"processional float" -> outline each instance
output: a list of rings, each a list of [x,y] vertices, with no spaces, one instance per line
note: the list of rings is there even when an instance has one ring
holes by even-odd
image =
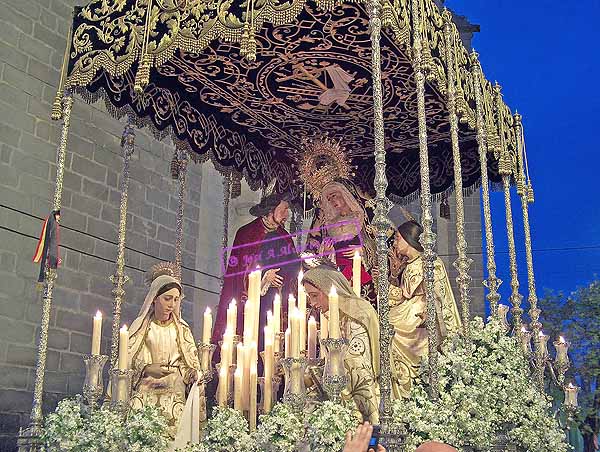
[[[469,270],[465,232],[463,194],[481,187],[488,275],[484,283],[493,316],[503,317],[499,303],[489,189],[495,184],[504,191],[510,264],[511,308],[514,335],[522,335],[522,316],[511,205],[511,186],[516,186],[524,220],[529,304],[537,384],[542,385],[547,356],[539,320],[532,255],[528,207],[534,198],[527,168],[521,115],[512,113],[502,100],[501,87],[485,79],[476,53],[465,50],[450,11],[440,10],[433,0],[368,0],[356,2],[288,0],[248,0],[244,2],[187,0],[93,0],[85,7],[76,7],[67,42],[59,88],[52,110],[53,119],[62,121],[53,209],[60,209],[65,156],[71,112],[75,93],[89,103],[102,100],[114,118],[127,118],[122,140],[123,160],[117,261],[114,273],[111,368],[116,366],[121,306],[127,277],[124,272],[129,168],[135,140],[135,126],[146,127],[158,138],[169,136],[175,145],[171,170],[179,185],[179,207],[177,219],[176,263],[181,266],[183,199],[188,161],[211,161],[223,175],[225,206],[243,177],[252,189],[260,189],[276,178],[278,191],[294,189],[296,157],[304,139],[316,137],[326,131],[332,140],[341,140],[355,169],[356,183],[374,195],[378,263],[381,274],[388,273],[386,233],[390,224],[388,214],[393,202],[406,203],[420,196],[429,343],[429,376],[434,400],[437,377],[437,344],[433,285],[436,235],[433,231],[432,200],[454,190],[456,202],[457,281],[463,318],[470,317]],[[388,280],[379,277],[377,285],[381,350],[382,430],[391,424],[391,385],[389,351],[392,332],[388,317]],[[49,316],[57,270],[47,269],[31,422],[28,434],[34,437],[40,426]],[[227,219],[225,215],[223,244],[227,243]]]

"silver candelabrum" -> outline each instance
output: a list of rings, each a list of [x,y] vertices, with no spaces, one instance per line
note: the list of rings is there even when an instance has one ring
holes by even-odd
[[[131,396],[132,378],[135,371],[127,369],[117,369],[119,368],[111,370],[111,408],[126,415],[128,409]]]
[[[83,359],[85,364],[86,372],[83,388],[83,395],[86,402],[90,409],[95,409],[104,392],[103,370],[108,359],[108,355],[84,355]]]
[[[288,357],[281,359],[281,364],[283,368],[285,384],[284,389],[283,402],[289,405],[294,409],[298,411],[302,411],[306,403],[307,396],[306,393],[306,388],[304,380],[304,376],[308,362],[306,358],[303,357],[297,358]]]
[[[212,364],[213,356],[216,350],[216,345],[209,343],[197,342],[198,353],[200,357],[201,373],[200,382],[204,384],[208,384],[214,376],[214,372]]]
[[[330,400],[338,404],[341,399],[341,393],[348,383],[348,377],[344,363],[344,359],[349,347],[349,340],[344,338],[335,339],[330,338],[321,340],[321,346],[325,353],[325,361],[323,379],[323,387]]]

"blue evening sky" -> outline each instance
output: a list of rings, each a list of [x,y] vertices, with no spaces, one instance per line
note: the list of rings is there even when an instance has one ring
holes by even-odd
[[[446,0],[447,6],[481,27],[481,33],[476,33],[472,44],[479,54],[484,72],[490,81],[498,80],[503,88],[504,99],[513,111],[517,109],[523,116],[528,157],[536,201],[530,208],[534,253],[534,263],[539,297],[546,287],[571,293],[576,287],[589,283],[595,275],[600,276],[600,156],[597,135],[600,131],[600,96],[599,92],[600,60],[600,0],[559,1],[507,0]],[[503,280],[502,297],[505,304],[510,290],[503,195],[495,192],[492,198],[492,210],[499,276]],[[521,207],[513,191],[513,203],[521,293],[525,296],[527,284]]]

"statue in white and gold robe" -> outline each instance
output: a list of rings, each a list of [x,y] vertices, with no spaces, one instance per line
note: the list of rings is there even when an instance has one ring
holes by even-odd
[[[174,302],[171,313],[166,320],[159,320],[155,314],[155,303],[165,288],[177,288],[181,295],[181,285],[176,279],[168,275],[161,275],[154,279],[140,313],[131,326],[129,333],[129,367],[135,371],[132,381],[132,395],[130,403],[132,408],[140,408],[150,405],[158,407],[168,421],[170,436],[174,439],[179,429],[185,406],[188,388],[194,383],[200,386],[191,392],[202,400],[192,405],[201,412],[193,416],[199,424],[206,422],[206,407],[203,384],[196,382],[200,376],[200,367],[196,345],[190,327],[180,316],[179,296]],[[160,369],[161,375],[156,375],[156,369]],[[154,370],[154,375],[150,375],[149,369]],[[194,429],[200,429],[200,424]]]
[[[324,307],[327,296],[332,286],[336,288],[339,299],[340,329],[342,337],[349,339],[349,349],[344,361],[345,366],[348,376],[348,384],[342,392],[342,397],[348,400],[353,400],[358,413],[363,420],[376,424],[379,422],[379,411],[380,393],[378,381],[379,373],[379,325],[376,311],[369,302],[355,295],[348,281],[342,273],[328,265],[321,265],[307,271],[304,276],[303,281],[311,306],[321,310],[328,316],[328,312]]]
[[[394,329],[391,352],[392,383],[393,397],[398,398],[408,396],[414,380],[418,377],[422,358],[428,354],[428,335],[425,325],[427,306],[424,285],[424,275],[422,254],[423,249],[418,241],[422,228],[414,220],[399,226],[394,245],[395,251],[410,257],[401,276],[399,286],[390,285],[389,296],[389,320]],[[434,287],[436,311],[438,343],[444,340],[449,333],[458,331],[462,323],[446,270],[441,259],[436,258],[434,265]]]

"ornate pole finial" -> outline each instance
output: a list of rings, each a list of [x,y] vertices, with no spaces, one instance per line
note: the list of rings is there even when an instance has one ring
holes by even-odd
[[[437,235],[433,232],[433,218],[431,209],[432,203],[430,185],[425,98],[425,70],[422,37],[423,20],[421,16],[420,0],[411,0],[413,39],[413,63],[417,93],[419,140],[420,174],[421,178],[420,188],[421,192],[422,225],[424,232],[419,239],[424,249],[423,255],[424,267],[424,284],[427,307],[427,317],[426,324],[428,335],[428,358],[430,395],[433,400],[437,400],[439,396],[438,387],[438,355],[437,332],[437,317],[434,284],[434,264],[437,257],[434,249]]]
[[[463,331],[467,337],[469,333],[470,305],[469,287],[471,280],[469,270],[472,260],[467,254],[467,242],[465,236],[465,219],[462,174],[458,129],[457,98],[457,75],[455,71],[455,51],[456,41],[453,31],[452,15],[446,7],[442,15],[444,20],[444,32],[446,52],[447,72],[447,106],[449,115],[451,144],[452,148],[456,205],[456,245],[458,257],[453,264],[459,273],[456,279],[459,291],[463,323]]]
[[[488,151],[485,119],[484,116],[484,103],[481,82],[483,76],[478,59],[478,54],[473,50],[471,54],[471,72],[473,76],[476,102],[477,136],[482,182],[482,200],[483,206],[488,277],[484,282],[489,291],[486,297],[490,304],[490,309],[492,317],[499,318],[498,305],[501,297],[498,290],[502,282],[496,275],[496,265],[490,199],[487,155]]]
[[[541,311],[538,307],[538,300],[536,290],[535,277],[533,264],[532,245],[528,206],[528,187],[525,183],[524,154],[524,135],[521,115],[517,113],[514,116],[515,122],[514,127],[517,140],[517,152],[519,163],[520,171],[518,176],[523,185],[523,189],[520,195],[523,218],[527,272],[528,282],[528,302],[530,306],[529,314],[531,321],[531,328],[533,332],[534,350],[534,369],[535,380],[540,390],[543,390],[544,384],[544,376],[545,364],[544,347],[541,343],[542,324],[539,320]]]
[[[509,263],[511,279],[511,294],[510,299],[512,306],[513,331],[518,337],[521,333],[522,319],[523,309],[521,308],[522,296],[519,292],[519,284],[517,266],[516,252],[510,190],[510,181],[513,174],[513,164],[506,140],[506,131],[505,116],[506,108],[502,101],[501,88],[497,81],[494,87],[495,93],[494,100],[498,132],[500,139],[501,150],[499,164],[499,171],[502,176],[506,216],[506,225],[509,253]]]
[[[187,176],[187,171],[189,160],[189,156],[188,152],[182,149],[177,149],[176,153],[179,171],[178,176],[178,207],[176,225],[175,256],[175,263],[177,266],[180,277],[182,274],[183,236],[184,210],[184,204]]]
[[[140,59],[138,62],[138,67],[134,81],[134,93],[142,94],[149,82],[150,76],[150,71],[152,59],[151,58],[147,51],[150,29],[150,18],[152,11],[152,0],[149,0],[146,8],[146,16],[143,31],[142,47],[140,54]]]
[[[45,271],[44,288],[37,355],[34,382],[33,399],[29,427],[20,435],[19,444],[32,446],[30,450],[36,450],[38,444],[40,431],[43,421],[42,408],[45,372],[47,357],[48,337],[54,285],[57,277],[57,270],[48,266]],[[54,196],[53,201],[53,211],[60,210],[61,206],[68,134],[70,126],[70,120],[73,103],[73,98],[70,91],[66,89],[62,101],[63,108],[62,113],[63,122],[60,139],[57,151],[57,165]]]
[[[128,115],[126,124],[122,133],[121,142],[123,162],[121,182],[120,186],[121,196],[120,200],[118,234],[117,253],[115,273],[109,277],[113,285],[112,293],[113,295],[113,310],[111,334],[110,369],[114,370],[117,366],[119,342],[119,331],[121,327],[121,308],[125,295],[125,284],[129,281],[129,277],[125,273],[125,253],[127,222],[128,200],[128,190],[130,177],[130,161],[135,149],[135,129],[132,117]]]

